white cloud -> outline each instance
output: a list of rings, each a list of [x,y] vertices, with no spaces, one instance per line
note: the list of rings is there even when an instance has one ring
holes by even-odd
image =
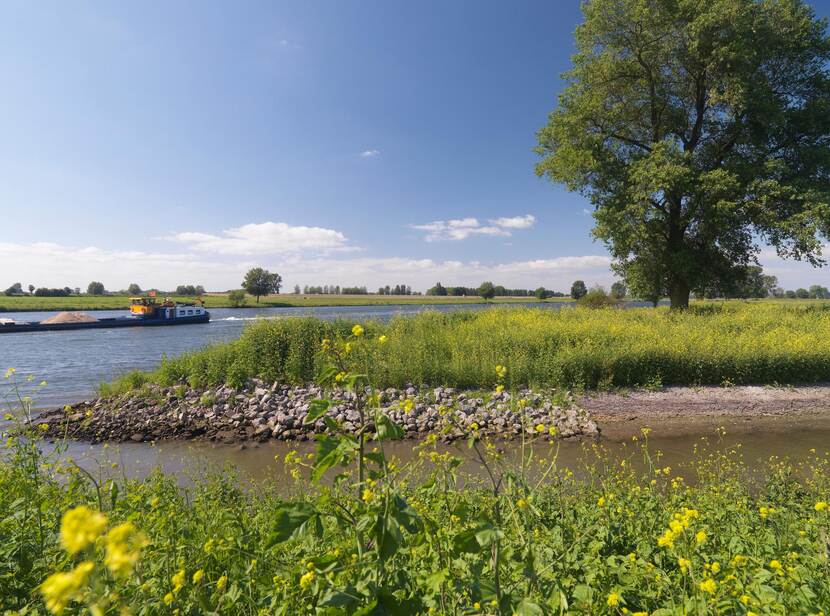
[[[490,219],[489,222],[494,225],[505,228],[514,229],[526,229],[531,227],[535,224],[536,218],[532,215],[528,214],[523,216],[507,217],[503,217],[495,219]]]
[[[380,153],[380,151],[376,149],[367,149],[369,150],[365,150],[360,153],[360,157],[365,158],[372,158],[378,156]]]
[[[486,280],[512,287],[533,288],[543,285],[548,288],[566,290],[575,278],[583,278],[590,283],[608,284],[612,278],[608,267],[609,257],[600,255],[558,257],[545,259],[488,264],[477,261],[441,260],[396,257],[328,256],[309,257],[302,253],[283,254],[276,258],[259,257],[255,260],[216,252],[209,254],[188,252],[165,253],[131,250],[113,250],[97,247],[76,247],[51,243],[0,243],[0,269],[9,279],[0,280],[0,289],[17,282],[52,287],[85,287],[92,280],[101,280],[108,289],[123,289],[133,281],[145,288],[154,287],[169,289],[183,283],[202,284],[209,290],[224,290],[238,287],[246,270],[254,266],[263,266],[282,275],[286,290],[296,285],[317,284],[364,285],[373,290],[380,285],[406,283],[416,290],[424,291],[440,280],[445,285],[475,286]]]
[[[419,225],[409,225],[413,229],[426,232],[425,240],[429,242],[444,240],[463,240],[475,235],[497,236],[508,237],[512,235],[512,230],[531,228],[536,220],[532,214],[522,216],[504,217],[488,220],[489,225],[481,225],[477,218],[471,217],[461,219],[441,220]]]
[[[231,255],[259,255],[292,253],[303,250],[332,251],[353,250],[347,244],[347,238],[339,231],[319,227],[291,226],[285,223],[265,222],[259,224],[253,223],[226,230],[219,235],[197,232],[181,232],[165,238],[182,244],[197,251]]]

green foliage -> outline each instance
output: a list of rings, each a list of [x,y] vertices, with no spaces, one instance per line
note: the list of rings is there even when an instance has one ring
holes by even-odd
[[[527,435],[517,447],[519,457],[506,458],[497,444],[472,434],[466,449],[445,450],[433,437],[418,445],[413,461],[402,463],[385,455],[381,432],[372,420],[374,391],[367,375],[337,371],[359,335],[332,341],[321,352],[323,382],[344,382],[359,398],[363,440],[350,434],[319,435],[316,454],[307,459],[292,451],[276,460],[275,468],[289,472],[295,483],[281,492],[267,483],[250,490],[227,468],[180,487],[175,476],[157,472],[142,480],[127,480],[101,469],[87,474],[63,455],[65,446],[45,457],[25,421],[32,408],[25,406],[17,420],[20,437],[7,440],[0,468],[0,610],[18,613],[45,613],[44,596],[65,603],[68,613],[109,613],[254,614],[389,614],[506,615],[647,613],[662,616],[681,614],[815,614],[830,606],[830,586],[827,582],[827,537],[830,532],[830,457],[806,453],[802,462],[785,462],[775,457],[750,472],[739,447],[699,442],[689,464],[666,468],[648,446],[648,434],[621,459],[602,453],[602,448],[586,449],[586,480],[557,464],[557,450]],[[125,549],[113,541],[126,522],[136,541]],[[81,514],[82,526],[61,523],[67,513]],[[68,573],[75,587],[48,583]],[[119,554],[136,557],[125,565],[112,559]]]
[[[105,291],[105,287],[104,287],[103,283],[94,281],[90,282],[87,288],[87,294],[95,296],[104,295]]]
[[[496,294],[495,288],[492,282],[483,282],[478,289],[478,295],[486,300],[490,300],[494,298]]]
[[[21,283],[17,282],[12,285],[3,292],[7,296],[22,295],[23,291]]]
[[[131,283],[128,287],[127,291],[129,295],[135,296],[139,295],[143,292],[142,291],[141,287],[136,283]]]
[[[577,280],[571,285],[570,295],[573,300],[578,300],[585,296],[588,292],[586,284],[581,280]]]
[[[743,303],[720,304],[715,312],[695,304],[686,314],[672,314],[666,309],[594,310],[494,309],[488,311],[444,313],[428,312],[412,317],[393,318],[389,323],[365,322],[366,334],[350,355],[351,369],[373,365],[375,384],[381,387],[423,384],[482,389],[493,386],[492,365],[508,364],[510,386],[558,387],[637,386],[661,379],[664,384],[720,384],[727,379],[737,384],[823,382],[830,378],[830,358],[824,342],[830,338],[830,308],[827,304]],[[163,360],[160,368],[148,377],[154,382],[170,385],[186,380],[198,387],[228,382],[240,387],[251,376],[301,385],[313,381],[321,366],[317,353],[321,340],[347,334],[353,322],[298,318],[255,322],[246,329],[238,340]],[[131,387],[124,381],[115,383],[116,392]],[[377,344],[380,335],[386,335],[386,344]]]
[[[627,293],[627,289],[625,283],[620,281],[616,281],[611,285],[610,296],[616,300],[620,300],[624,299]]]
[[[685,0],[647,3],[641,0],[594,0],[583,3],[584,21],[577,29],[573,68],[563,76],[568,84],[546,126],[538,132],[538,173],[585,194],[594,206],[595,236],[608,244],[618,272],[640,298],[670,295],[673,307],[687,307],[690,290],[714,283],[727,287],[758,254],[762,240],[774,246],[780,255],[820,263],[822,238],[830,236],[830,112],[830,51],[825,20],[817,19],[811,7],[801,0]]]
[[[229,303],[234,307],[240,307],[245,305],[246,299],[246,294],[245,290],[241,289],[239,290],[233,290],[228,293],[227,296]]]
[[[272,273],[260,267],[249,269],[242,283],[243,290],[256,297],[257,304],[261,296],[279,292],[281,284],[281,276],[276,273]]]
[[[619,300],[613,295],[607,293],[604,288],[598,286],[593,288],[578,300],[577,304],[581,307],[596,309],[615,307],[619,304]]]

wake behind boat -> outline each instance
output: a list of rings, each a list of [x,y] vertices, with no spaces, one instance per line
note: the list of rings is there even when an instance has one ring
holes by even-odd
[[[15,333],[37,331],[55,331],[122,327],[178,325],[210,322],[210,313],[205,309],[202,300],[191,302],[175,302],[169,299],[160,302],[154,297],[131,297],[130,314],[120,317],[96,318],[84,313],[72,312],[63,312],[42,321],[32,322],[21,322],[8,319],[0,319],[0,333]]]

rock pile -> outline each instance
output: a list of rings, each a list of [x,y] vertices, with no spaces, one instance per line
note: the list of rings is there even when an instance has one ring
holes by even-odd
[[[200,390],[183,387],[153,388],[148,392],[94,400],[42,413],[36,422],[49,424],[44,433],[50,437],[62,436],[91,441],[151,441],[169,439],[207,439],[229,443],[257,440],[308,440],[328,429],[322,419],[309,424],[304,423],[311,402],[323,394],[318,386],[297,387],[254,380],[242,391],[225,386]],[[445,387],[431,388],[411,386],[403,389],[390,388],[379,392],[380,410],[403,428],[406,438],[417,438],[432,432],[447,440],[465,437],[472,431],[509,438],[521,434],[522,430],[550,435],[554,426],[557,439],[579,436],[598,436],[599,430],[586,411],[578,408],[569,397],[557,404],[550,392],[522,391],[514,394],[524,400],[522,411],[507,392],[461,392]],[[334,402],[327,414],[350,432],[360,427],[360,416],[355,407],[355,394],[344,390],[334,390],[327,395]]]

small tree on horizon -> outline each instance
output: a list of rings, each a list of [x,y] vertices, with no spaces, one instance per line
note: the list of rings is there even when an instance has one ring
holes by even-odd
[[[30,294],[34,292],[36,288],[35,285],[29,283],[28,288]]]
[[[535,290],[534,294],[537,299],[541,301],[546,299],[548,296],[548,291],[542,286],[541,286]]]
[[[128,290],[128,294],[133,295],[138,295],[142,293],[142,290],[140,286],[136,283],[131,283],[128,287],[127,292]]]
[[[99,296],[100,295],[104,295],[105,291],[105,288],[103,283],[95,281],[89,283],[87,290],[87,294]]]
[[[247,272],[241,286],[251,295],[255,296],[257,304],[261,296],[279,293],[282,279],[280,275],[276,273],[272,273],[260,267],[251,269]]]
[[[585,296],[588,292],[587,287],[584,281],[580,280],[576,280],[571,286],[570,295],[574,300],[578,300]]]
[[[486,300],[492,300],[495,296],[495,287],[492,282],[487,281],[481,284],[478,289],[478,293],[482,298]]]

